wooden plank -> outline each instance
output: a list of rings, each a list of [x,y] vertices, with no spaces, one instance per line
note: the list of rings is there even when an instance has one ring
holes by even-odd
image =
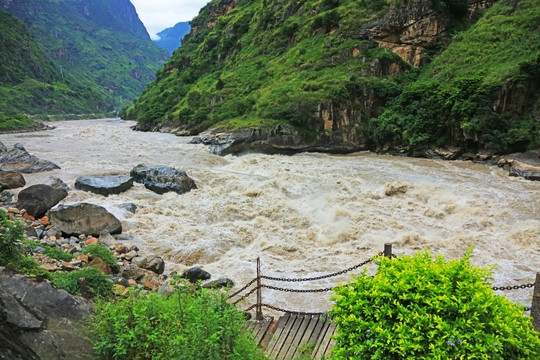
[[[269,327],[272,323],[274,318],[270,317],[268,318],[263,319],[265,320],[260,321],[256,329],[257,331],[255,335],[258,346],[260,344],[267,331]]]
[[[277,326],[279,322],[279,318],[278,321],[273,321],[270,323],[268,328],[259,345],[262,349],[268,349],[270,342],[274,336]]]
[[[294,336],[289,347],[285,356],[285,359],[294,359],[295,354],[300,346],[301,341],[305,332],[309,325],[312,319],[312,315],[302,315],[302,321],[296,331],[292,335]]]
[[[266,348],[266,353],[270,355],[273,351],[273,350],[282,334],[287,324],[291,319],[290,315],[286,313],[286,315],[279,318],[276,325],[274,329],[274,332],[271,339],[270,340],[268,345]]]
[[[296,350],[295,355],[298,356],[303,355],[298,352],[298,349],[304,348],[309,342],[313,333],[316,328],[316,327],[320,321],[320,316],[318,315],[313,315],[308,323],[308,325],[298,344],[298,348]],[[312,342],[314,347],[316,340]]]
[[[335,338],[331,338],[325,353],[323,354],[325,358],[330,358],[331,354],[331,350],[333,349],[336,344],[336,342]],[[334,335],[336,334],[335,329],[333,333],[333,334],[330,335]]]
[[[318,351],[325,337],[325,336],[330,324],[328,317],[324,317],[324,322],[319,332],[316,336],[316,344],[315,346],[312,354],[314,355],[318,354]]]
[[[299,330],[303,324],[306,319],[306,315],[298,315],[294,325],[291,329],[287,337],[284,342],[282,350],[276,360],[290,360],[292,357],[291,348],[293,348],[292,354],[294,351],[295,344],[294,341]]]
[[[320,360],[326,352],[331,339],[331,336],[334,332],[336,327],[336,323],[331,323],[328,328],[319,348],[314,358],[315,359]]]
[[[296,321],[298,317],[295,315],[290,315],[290,317],[281,334],[270,354],[269,354],[271,359],[276,359],[278,355],[279,355],[283,348],[283,345],[287,339],[289,335],[291,329]]]

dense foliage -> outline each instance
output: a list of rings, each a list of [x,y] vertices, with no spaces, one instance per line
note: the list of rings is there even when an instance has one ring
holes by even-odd
[[[98,301],[95,309],[96,313],[91,321],[90,328],[93,343],[97,353],[102,359],[161,359],[165,360],[228,359],[248,360],[253,359],[264,359],[252,338],[246,333],[242,314],[236,311],[234,306],[226,302],[226,295],[218,291],[205,289],[195,291],[185,284],[180,284],[170,296],[161,296],[156,293],[144,294],[133,292],[129,297],[112,301]]]
[[[80,295],[80,290],[78,280],[84,277],[87,287],[96,294],[105,297],[110,297],[113,285],[107,274],[94,267],[87,267],[85,268],[69,272],[55,272],[50,274],[49,277],[54,285],[65,290],[74,295]]]
[[[441,34],[439,41],[424,53],[423,57],[433,59],[433,64],[414,69],[397,55],[366,35],[366,30],[383,22],[391,10],[397,19],[394,6],[405,6],[411,2],[396,0],[214,0],[209,3],[192,22],[192,32],[185,37],[183,45],[157,74],[157,78],[133,106],[123,111],[124,118],[137,119],[139,128],[148,129],[170,126],[195,132],[215,126],[231,130],[258,127],[269,128],[278,124],[316,136],[346,134],[347,140],[377,147],[384,145],[411,146],[454,145],[475,149],[488,148],[501,153],[540,147],[539,116],[540,0],[499,0],[477,23],[468,17],[468,2],[464,0],[417,0],[419,10],[429,6],[438,24],[448,23],[447,31]],[[343,120],[329,128],[325,121],[330,116],[341,116]]]
[[[372,277],[365,273],[346,285],[336,289],[334,298],[336,302],[332,314],[337,325],[337,344],[333,351],[335,359],[392,359],[403,358],[426,359],[534,359],[540,357],[540,339],[533,329],[530,318],[523,315],[523,307],[515,304],[501,296],[496,296],[490,286],[490,269],[470,266],[470,251],[460,260],[445,261],[444,257],[438,256],[434,261],[427,251],[418,253],[412,257],[405,256],[393,259],[379,258],[377,274]]]

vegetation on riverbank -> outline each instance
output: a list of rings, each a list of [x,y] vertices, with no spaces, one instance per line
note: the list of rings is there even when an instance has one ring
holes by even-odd
[[[335,303],[332,314],[337,325],[336,346],[333,351],[333,359],[389,359],[404,358],[427,359],[456,359],[469,358],[490,360],[501,359],[532,359],[540,357],[540,335],[532,327],[531,318],[523,315],[523,307],[495,294],[491,288],[491,269],[470,266],[471,249],[460,260],[447,261],[440,255],[434,261],[427,251],[417,253],[414,257],[403,256],[393,259],[381,257],[377,261],[378,267],[376,276],[369,276],[365,272],[346,285],[336,289],[334,297]]]
[[[229,130],[244,128],[270,128],[279,125],[310,134],[309,138],[332,136],[374,148],[384,146],[462,146],[473,150],[486,149],[503,153],[540,147],[540,92],[537,85],[540,80],[540,0],[498,1],[482,16],[482,10],[474,13],[481,18],[468,18],[468,1],[405,1],[345,0],[301,1],[279,0],[214,0],[208,4],[192,22],[192,31],[184,40],[183,45],[157,74],[157,78],[131,107],[124,110],[123,117],[137,120],[140,129],[175,128],[193,133],[216,126]],[[400,9],[409,17],[420,16],[427,31],[437,27],[447,27],[420,56],[419,68],[414,68],[395,53],[381,46],[384,36],[375,40],[377,27],[384,27],[385,21],[400,23]],[[418,31],[417,37],[427,36],[423,31]],[[429,9],[425,17],[418,12]]]

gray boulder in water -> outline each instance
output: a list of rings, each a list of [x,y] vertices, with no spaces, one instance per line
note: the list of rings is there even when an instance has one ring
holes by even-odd
[[[128,190],[133,186],[133,178],[125,175],[110,175],[106,176],[83,176],[76,179],[75,184],[76,189],[95,193],[100,195],[107,196],[113,194],[119,194]]]
[[[81,359],[93,358],[94,352],[87,333],[84,331],[85,321],[92,313],[92,304],[85,299],[68,294],[65,290],[54,288],[49,281],[42,281],[15,273],[0,266],[0,359],[20,360]]]
[[[111,214],[102,206],[86,203],[80,203],[73,205],[61,205],[49,211],[51,221],[64,233],[70,235],[77,235],[84,234],[98,236],[105,231],[111,234],[117,234],[122,232],[122,226],[120,222],[115,216]]]
[[[134,180],[135,182],[142,183],[148,189],[160,194],[172,191],[181,194],[185,193],[193,189],[197,189],[195,182],[183,171],[171,167],[159,165],[154,165],[146,166],[141,164],[131,170],[130,175]]]
[[[0,147],[0,170],[7,171],[18,171],[22,173],[33,173],[52,170],[61,168],[59,166],[47,160],[40,159],[33,155],[31,155],[27,152],[22,144],[18,143],[12,148],[14,149],[8,151],[2,143]]]
[[[189,268],[180,276],[189,280],[189,282],[193,283],[197,283],[198,280],[207,280],[211,278],[211,274],[201,268],[197,266]]]
[[[15,206],[19,209],[26,209],[29,214],[35,217],[41,217],[50,209],[57,204],[68,195],[67,191],[61,188],[56,188],[49,185],[41,184],[37,184],[21,190],[18,194],[18,201]]]

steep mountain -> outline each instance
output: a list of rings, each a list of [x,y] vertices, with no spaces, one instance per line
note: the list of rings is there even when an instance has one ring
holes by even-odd
[[[123,112],[125,117],[138,120],[138,128],[145,130],[167,129],[182,134],[193,134],[212,128],[211,136],[201,139],[215,143],[217,151],[231,152],[258,149],[266,151],[293,150],[348,151],[385,146],[404,146],[410,149],[425,146],[459,146],[478,149],[488,148],[501,152],[538,146],[538,57],[540,53],[538,19],[539,0],[499,0],[492,8],[493,0],[213,0],[193,19],[191,32],[134,105]],[[521,95],[531,96],[521,105],[517,104]],[[501,138],[513,138],[500,146]],[[492,129],[486,138],[482,129]]]
[[[181,40],[185,35],[189,33],[191,28],[189,22],[180,22],[171,27],[165,29],[158,33],[159,39],[153,40],[155,44],[162,48],[167,50],[171,55],[177,48],[181,46]]]
[[[97,86],[87,87],[62,75],[42,49],[34,40],[26,25],[11,15],[0,9],[0,129],[4,130],[14,128],[32,126],[34,122],[21,113],[32,114],[84,113],[101,113],[112,110],[113,105],[105,91]]]
[[[154,80],[154,74],[168,57],[167,52],[159,48],[151,41],[130,0],[28,0],[22,1],[0,0],[0,7],[26,23],[35,39],[44,49],[61,73],[89,86],[97,85],[106,90],[111,100],[118,104],[125,104],[139,95],[149,81]]]

